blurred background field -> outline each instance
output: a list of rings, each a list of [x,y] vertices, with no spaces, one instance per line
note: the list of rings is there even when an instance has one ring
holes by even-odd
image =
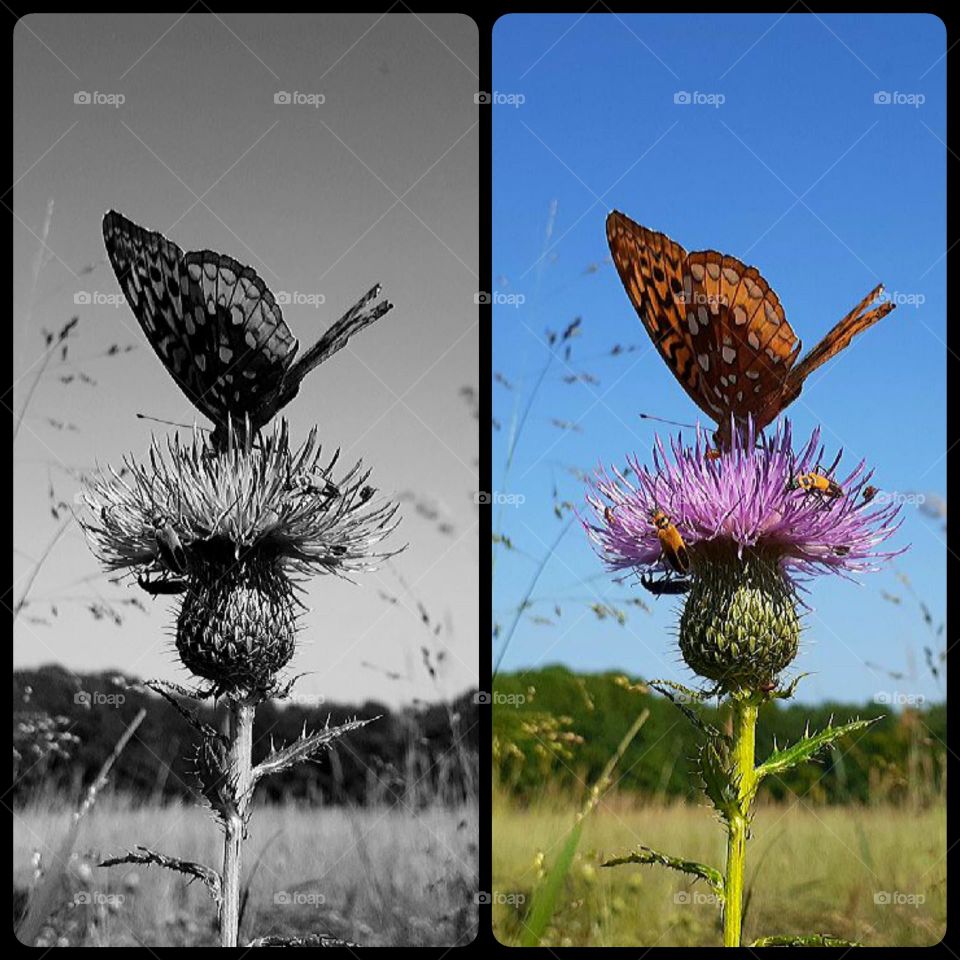
[[[328,808],[296,803],[255,808],[249,838],[248,895],[240,936],[303,936],[318,932],[368,945],[447,945],[471,941],[475,935],[476,805],[471,802],[456,808],[438,804],[417,810],[402,805]],[[220,839],[205,811],[189,803],[155,804],[117,796],[102,798],[86,820],[78,849],[64,882],[61,908],[49,926],[65,946],[217,946],[216,907],[201,883],[187,884],[181,875],[155,867],[131,865],[98,869],[99,857],[117,855],[138,843],[212,865],[221,857]],[[21,892],[30,885],[34,850],[56,848],[70,818],[69,807],[37,803],[19,811],[14,826],[14,885]]]
[[[471,691],[456,699],[396,708],[372,701],[356,706],[306,700],[262,706],[254,730],[254,763],[276,745],[293,742],[305,725],[312,730],[358,717],[372,722],[347,734],[317,760],[263,782],[255,796],[243,869],[241,942],[268,935],[292,937],[319,933],[368,945],[453,946],[476,938],[478,874],[478,734],[476,697]],[[128,686],[134,679],[102,674],[78,675],[57,665],[14,674],[14,926],[53,876],[52,909],[33,942],[48,946],[216,946],[216,907],[203,885],[161,867],[130,863],[102,869],[97,864],[143,845],[166,855],[220,868],[221,835],[200,803],[193,763],[195,733],[173,706],[152,693]],[[75,811],[129,722],[143,709],[145,714],[71,842],[69,832]],[[223,711],[206,707],[202,718],[216,727]]]
[[[797,802],[761,804],[754,821],[747,862],[748,901],[744,929],[747,940],[774,933],[814,933],[823,931],[872,946],[927,946],[939,942],[946,930],[945,808],[942,803],[918,810],[887,805],[823,806]],[[704,807],[685,802],[670,804],[615,793],[587,819],[581,843],[543,943],[550,946],[719,946],[722,941],[718,908],[708,887],[660,867],[633,865],[604,868],[599,863],[643,843],[674,855],[723,866],[724,831]],[[501,792],[495,793],[494,861],[494,927],[499,942],[517,944],[522,929],[524,904],[528,904],[540,876],[538,856],[550,858],[558,841],[571,826],[574,812],[559,795],[543,796],[523,805]]]
[[[494,694],[493,899],[494,930],[501,943],[518,944],[530,917],[531,904],[559,857],[566,837],[632,719],[647,710],[648,716],[618,764],[609,790],[584,821],[583,832],[541,943],[552,946],[701,946],[721,943],[718,906],[708,887],[681,874],[644,864],[602,868],[601,863],[645,845],[672,856],[723,867],[725,834],[705,803],[691,764],[699,738],[674,705],[641,682],[611,673],[589,675],[556,666],[500,677]],[[820,763],[803,765],[762,783],[747,859],[746,943],[761,935],[827,933],[873,946],[931,945],[942,939],[946,921],[945,708],[941,703],[895,710],[876,704],[834,703],[816,706],[769,704],[760,711],[758,762],[771,751],[774,737],[781,747],[802,737],[808,719],[812,731],[856,717],[881,719],[822,756]],[[710,708],[703,706],[704,719],[724,729],[726,715]]]

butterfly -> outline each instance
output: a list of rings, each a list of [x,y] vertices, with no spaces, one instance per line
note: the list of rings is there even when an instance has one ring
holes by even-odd
[[[345,346],[352,336],[387,313],[393,306],[385,300],[368,307],[380,294],[379,284],[371,289],[297,359],[298,342],[286,324],[274,296],[254,270],[228,256],[208,250],[185,252],[158,232],[148,231],[113,210],[103,216],[103,236],[107,254],[127,301],[158,357],[191,403],[214,423],[213,444],[216,450],[225,448],[229,422],[239,437],[244,437],[247,417],[254,434],[295,397],[306,374]]]
[[[798,397],[808,376],[896,306],[891,300],[868,309],[884,289],[879,284],[797,363],[801,343],[786,318],[778,297],[754,266],[750,268],[734,257],[711,250],[689,252],[665,235],[645,228],[616,210],[606,220],[607,238],[612,257],[627,294],[658,351],[696,405],[719,425],[715,436],[720,447],[730,449],[731,417],[740,428],[750,415],[759,432]]]

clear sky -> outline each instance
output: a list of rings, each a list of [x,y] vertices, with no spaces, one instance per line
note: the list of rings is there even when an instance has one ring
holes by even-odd
[[[29,585],[30,604],[15,623],[14,663],[20,667],[56,661],[76,670],[121,669],[133,674],[187,680],[175,661],[167,599],[108,584],[75,525],[69,525],[29,582],[57,530],[48,494],[71,503],[84,470],[146,452],[154,426],[134,418],[137,412],[181,422],[199,419],[149,347],[129,308],[102,302],[120,289],[104,256],[100,219],[111,208],[191,249],[212,248],[253,266],[272,290],[297,294],[303,302],[283,308],[303,351],[377,280],[395,309],[309,377],[287,412],[295,438],[317,423],[325,448],[342,447],[341,464],[364,459],[381,494],[403,500],[403,522],[392,543],[410,546],[389,568],[359,578],[358,587],[326,577],[312,584],[301,649],[290,667],[307,673],[298,690],[341,701],[435,699],[473,687],[477,677],[478,425],[473,406],[478,384],[477,265],[478,247],[477,28],[463,16],[85,15],[32,15],[17,22],[15,37],[15,184],[14,395],[6,401],[19,414],[45,354],[41,328],[57,331],[75,313],[79,318],[66,364],[56,355],[32,395],[15,447],[15,601]],[[123,627],[92,618],[85,607],[99,598],[113,602],[137,596],[148,605],[147,615],[126,610]],[[32,278],[50,200],[53,204],[45,261],[34,292]],[[423,643],[443,657],[436,683],[422,666]],[[423,624],[417,600],[443,628],[435,638]],[[288,105],[274,103],[276,92],[307,95]],[[78,291],[94,295],[91,305],[74,305]],[[111,343],[134,350],[108,358]],[[93,102],[74,103],[81,91]]]
[[[899,307],[813,376],[788,412],[800,436],[820,423],[829,452],[843,446],[847,465],[867,457],[885,491],[927,495],[926,511],[908,505],[894,546],[913,545],[906,555],[857,584],[837,579],[815,581],[797,670],[813,671],[800,688],[803,699],[944,696],[924,664],[923,646],[945,647],[923,621],[918,602],[928,605],[935,629],[945,617],[945,520],[928,514],[945,494],[945,28],[928,15],[605,15],[507,16],[496,23],[494,39],[494,368],[508,383],[494,381],[493,488],[505,496],[493,524],[515,547],[496,554],[494,616],[503,637],[541,561],[564,527],[553,511],[554,497],[582,506],[585,488],[574,472],[622,462],[628,451],[647,461],[655,430],[673,430],[637,418],[640,411],[690,423],[699,414],[652,347],[608,258],[603,220],[614,207],[692,250],[714,248],[757,266],[779,296],[792,325],[808,348],[880,281],[897,298]],[[622,669],[642,675],[691,680],[672,639],[674,600],[643,595],[654,612],[633,611],[626,626],[596,619],[588,606],[632,595],[605,573],[575,521],[543,570],[502,662],[505,671],[560,661],[579,670]],[[570,361],[558,357],[536,388],[548,355],[544,331],[560,329],[582,316]],[[504,475],[509,439],[533,390],[537,390],[508,475]],[[611,358],[613,345],[634,348]]]

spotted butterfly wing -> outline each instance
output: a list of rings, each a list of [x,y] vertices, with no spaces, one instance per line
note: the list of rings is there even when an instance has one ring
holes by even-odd
[[[215,423],[215,441],[223,442],[228,419],[240,428],[247,416],[256,431],[297,394],[303,376],[344,346],[349,338],[392,308],[386,301],[364,309],[380,293],[377,285],[322,336],[319,341],[297,361],[298,342],[285,322],[275,298],[255,271],[226,255],[207,250],[185,253],[159,233],[147,231],[112,210],[103,219],[104,242],[110,262],[137,320],[157,354],[191,403]]]
[[[243,421],[244,414],[253,412],[260,398],[276,390],[299,347],[268,288],[252,269],[227,256],[209,251],[183,253],[178,246],[158,233],[146,231],[118,213],[110,211],[103,220],[104,241],[110,262],[137,320],[157,354],[189,400],[218,426],[225,423],[228,415]]]
[[[746,266],[736,258],[713,251],[689,252],[666,236],[643,227],[616,210],[607,217],[607,237],[613,260],[629,297],[660,354],[693,401],[719,425],[718,438],[726,446],[732,417],[741,424],[751,415],[759,430],[768,424],[800,394],[806,376],[849,344],[855,335],[878,321],[896,306],[890,301],[864,312],[883,290],[878,286],[797,364],[801,343],[787,321],[780,300],[755,267]]]

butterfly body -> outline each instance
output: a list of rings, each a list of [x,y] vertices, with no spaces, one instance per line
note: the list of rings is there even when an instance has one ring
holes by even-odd
[[[606,218],[607,239],[614,263],[631,302],[660,354],[696,405],[718,425],[716,440],[721,451],[731,446],[731,420],[742,430],[750,417],[759,432],[799,396],[808,375],[846,346],[857,333],[869,328],[896,306],[888,300],[868,309],[883,290],[879,285],[797,363],[802,345],[787,320],[779,299],[755,267],[747,266],[736,258],[713,250],[689,252],[664,234],[643,227],[616,210]]]
[[[304,376],[343,347],[351,336],[392,309],[386,300],[366,308],[380,293],[376,285],[298,359],[298,342],[287,325],[273,295],[254,270],[228,256],[207,250],[186,253],[160,233],[146,230],[113,210],[103,218],[103,235],[108,257],[133,313],[160,360],[193,405],[214,422],[214,447],[225,447],[229,422],[242,437],[248,423],[255,433],[296,396]]]
[[[655,508],[651,511],[650,518],[652,523],[656,529],[663,556],[674,571],[679,574],[686,574],[690,568],[690,560],[688,551],[682,537],[676,527],[662,510]]]

